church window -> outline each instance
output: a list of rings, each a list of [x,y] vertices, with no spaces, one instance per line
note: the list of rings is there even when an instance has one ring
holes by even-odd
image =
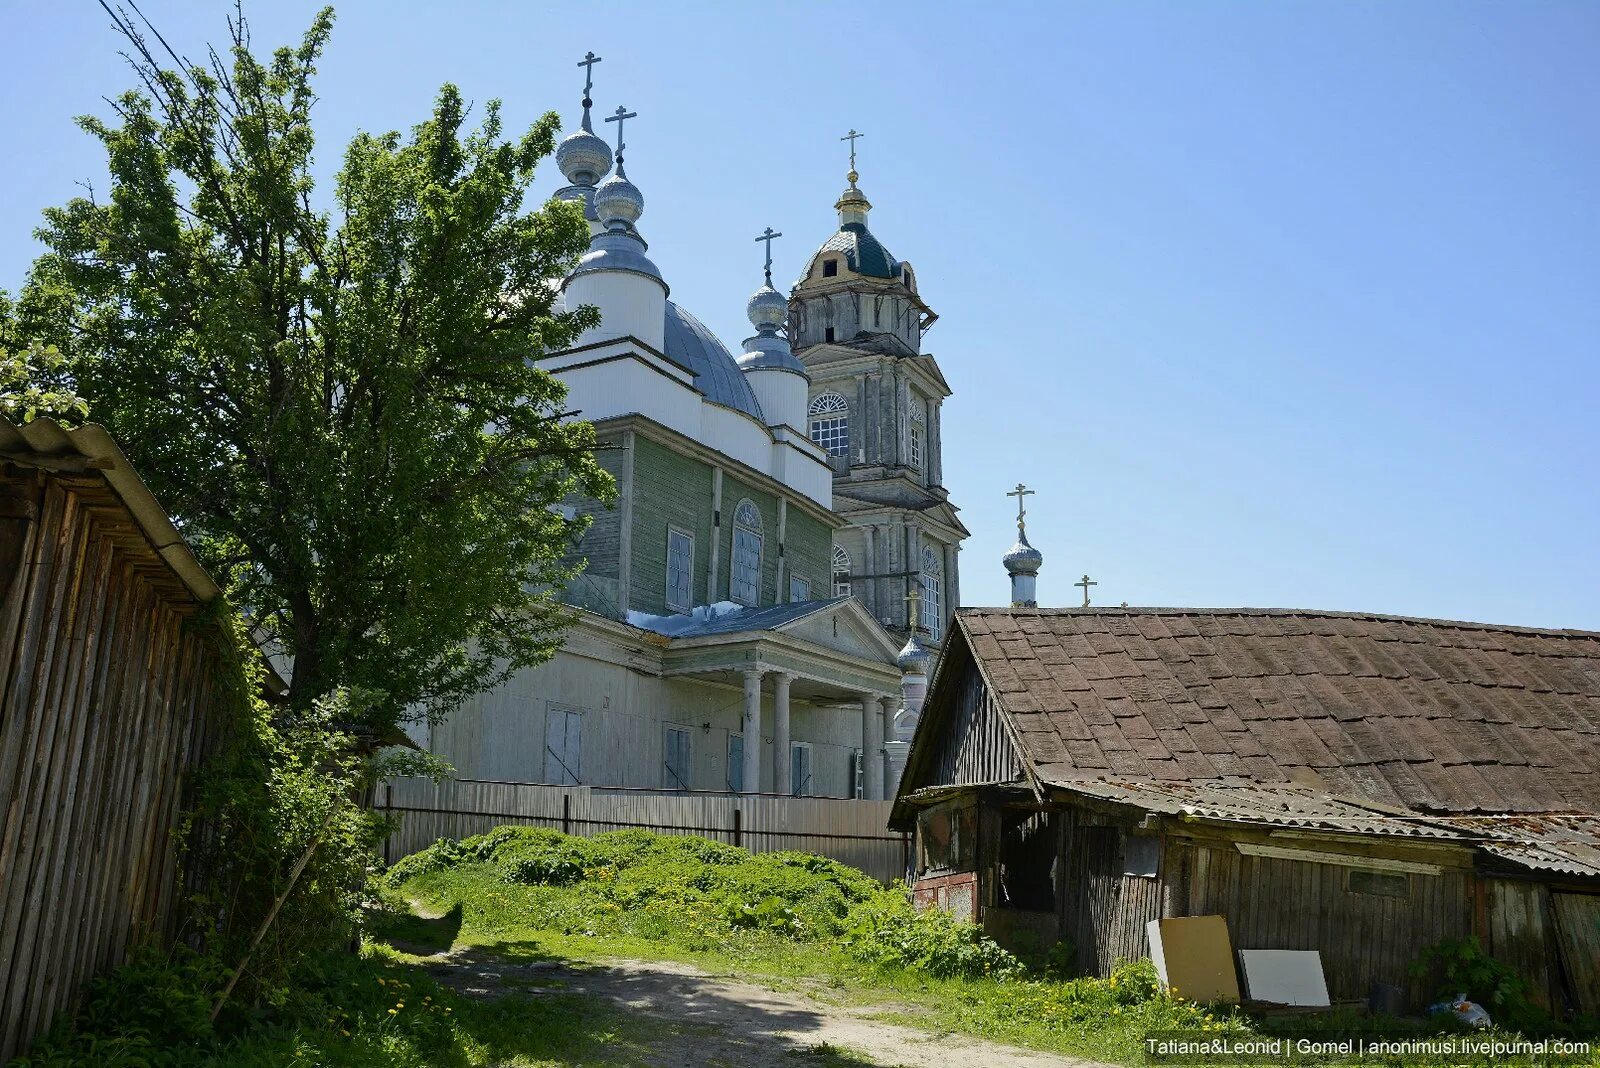
[[[691,737],[689,729],[673,726],[666,726],[664,737],[663,786],[667,790],[679,791],[688,790],[692,776],[691,767]]]
[[[831,455],[847,456],[849,451],[848,406],[844,397],[837,393],[830,392],[821,394],[812,400],[809,406],[810,426],[810,438]]]
[[[832,593],[833,597],[851,596],[851,564],[849,556],[842,547],[834,546],[832,560]]]
[[[812,747],[810,743],[800,742],[791,742],[790,751],[791,773],[791,792],[793,796],[811,796],[813,792],[812,775]]]
[[[838,261],[835,259],[829,259],[824,261],[823,268],[823,273],[824,277],[835,277],[838,273]]]
[[[691,611],[693,600],[693,560],[694,552],[692,536],[681,531],[669,528],[666,568],[666,606],[673,611],[686,612]]]
[[[909,461],[911,467],[920,470],[923,462],[923,431],[921,426],[915,423],[911,425],[909,447]]]
[[[920,627],[927,631],[932,640],[940,641],[943,616],[942,593],[942,570],[937,553],[930,547],[925,547],[922,552],[921,569]]]
[[[811,600],[811,589],[809,580],[792,575],[790,579],[790,594],[789,599],[792,604]]]
[[[730,599],[748,606],[756,606],[759,601],[762,550],[763,544],[761,515],[752,501],[746,499],[740,501],[734,512],[733,563],[730,590]]]

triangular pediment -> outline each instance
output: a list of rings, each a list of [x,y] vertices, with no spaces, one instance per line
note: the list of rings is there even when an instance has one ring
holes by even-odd
[[[899,649],[890,636],[869,614],[859,600],[849,597],[830,607],[807,615],[775,629],[791,637],[854,657],[883,662],[895,662]]]

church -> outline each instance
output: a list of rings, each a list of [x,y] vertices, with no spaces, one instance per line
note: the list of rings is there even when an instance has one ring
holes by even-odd
[[[940,426],[949,386],[920,340],[935,319],[909,263],[895,259],[868,227],[871,205],[858,184],[852,129],[848,186],[835,202],[839,227],[822,240],[787,297],[772,285],[771,227],[756,240],[766,243],[765,278],[745,306],[754,332],[737,356],[689,311],[676,303],[640,229],[646,199],[625,172],[625,107],[614,112],[616,151],[593,127],[593,53],[580,63],[587,75],[579,128],[560,143],[555,160],[568,184],[556,196],[583,205],[592,236],[589,250],[559,286],[561,307],[594,306],[601,320],[569,349],[538,355],[537,365],[565,383],[568,407],[596,426],[602,464],[617,482],[616,504],[574,498],[562,504],[564,515],[588,520],[570,554],[583,570],[563,594],[576,619],[556,657],[469,701],[438,723],[417,726],[415,741],[451,762],[460,778],[678,791],[708,791],[876,799],[893,798],[946,620],[959,603],[958,552],[967,533],[942,483]]]

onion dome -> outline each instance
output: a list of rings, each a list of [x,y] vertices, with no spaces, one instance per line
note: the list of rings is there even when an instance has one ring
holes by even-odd
[[[904,674],[925,674],[933,656],[921,645],[915,630],[913,630],[905,645],[900,651],[897,657],[897,663]]]
[[[744,342],[744,352],[738,360],[741,370],[764,369],[789,371],[804,377],[809,383],[809,376],[801,362],[794,356],[788,339],[782,330],[788,311],[788,300],[772,286],[771,240],[783,236],[769,228],[755,240],[766,243],[765,282],[747,302],[747,316],[758,333]]]
[[[555,151],[557,167],[570,184],[556,193],[558,198],[569,201],[580,200],[584,201],[586,218],[596,221],[592,202],[594,187],[611,170],[613,157],[611,147],[593,131],[591,115],[592,66],[601,59],[590,51],[579,65],[585,67],[586,73],[580,129],[562,140]]]
[[[1042,565],[1043,559],[1042,553],[1029,543],[1023,530],[1019,529],[1017,543],[1003,556],[1003,564],[1011,575],[1035,576]]]
[[[619,162],[618,172],[599,184],[594,195],[594,208],[599,220],[608,231],[632,231],[644,208],[644,199],[642,193],[626,176]]]

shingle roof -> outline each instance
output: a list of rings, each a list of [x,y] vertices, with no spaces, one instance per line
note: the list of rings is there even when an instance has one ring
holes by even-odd
[[[1041,782],[1065,785],[1089,780],[1146,783],[1291,785],[1360,803],[1399,806],[1417,813],[1600,812],[1600,633],[1508,627],[1385,616],[1276,610],[1104,609],[1074,610],[963,609],[957,623],[1012,726],[1024,762]]]

